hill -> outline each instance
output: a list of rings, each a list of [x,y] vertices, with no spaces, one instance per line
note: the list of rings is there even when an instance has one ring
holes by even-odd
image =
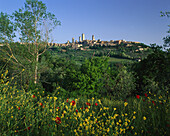
[[[102,45],[104,46],[94,44],[94,46],[90,46],[89,44],[78,48],[74,48],[70,46],[64,46],[60,47],[52,46],[50,49],[50,50],[53,55],[57,55],[60,57],[69,59],[74,60],[78,62],[82,62],[85,58],[88,58],[93,56],[97,57],[106,56],[110,57],[109,62],[115,62],[136,61],[140,61],[148,56],[148,54],[152,53],[153,52],[150,46],[146,45],[142,43],[123,43],[113,46],[108,46]]]

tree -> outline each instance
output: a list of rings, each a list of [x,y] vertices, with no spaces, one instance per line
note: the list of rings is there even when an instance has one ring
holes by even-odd
[[[168,51],[170,51],[170,35],[167,36],[163,38],[164,42],[163,48]],[[169,19],[170,15],[170,12],[161,12],[161,17],[163,17],[167,16]],[[168,33],[170,33],[170,28],[169,29],[167,32]],[[168,27],[170,27],[170,24],[169,26],[168,24]]]
[[[5,46],[7,47],[1,47],[0,50],[1,51],[0,54],[1,62],[2,66],[7,62],[10,60],[13,63],[18,63],[18,65],[23,66],[17,59],[14,55],[12,50],[10,46],[11,42],[13,42],[13,38],[15,37],[15,33],[14,33],[16,29],[13,22],[11,20],[12,18],[13,17],[5,13],[1,12],[0,15],[0,44],[1,42],[3,46],[7,45]]]
[[[43,1],[33,0],[26,0],[25,5],[24,7],[19,9],[19,11],[15,11],[13,14],[15,27],[16,27],[20,36],[19,38],[21,42],[23,47],[27,53],[29,55],[24,55],[22,56],[26,62],[32,66],[31,70],[34,74],[34,80],[33,78],[35,85],[38,81],[38,73],[40,76],[39,69],[39,64],[38,64],[40,56],[49,48],[48,43],[52,40],[49,35],[56,26],[62,24],[57,19],[53,13],[47,12],[47,7],[41,2]],[[10,25],[6,31],[7,35],[11,29]],[[22,62],[21,57],[19,62],[19,63]],[[12,50],[12,46],[8,49]],[[22,66],[26,69],[25,65]],[[3,23],[2,26],[3,28]]]
[[[2,12],[0,14],[0,41],[1,43],[5,43],[9,41],[12,41],[15,36],[14,29],[15,31],[15,28],[13,24],[10,19],[12,17],[7,14]]]
[[[162,90],[164,91],[170,87],[169,76],[170,78],[170,55],[169,51],[170,43],[170,37],[169,35],[163,38],[164,42],[163,48],[165,49],[163,50],[162,51],[162,47],[155,44],[151,44],[151,47],[153,51],[153,53],[149,54],[147,57],[137,64],[134,65],[133,68],[136,73],[136,83],[138,84],[138,88],[137,89],[141,91],[142,90],[148,90],[157,92]],[[170,17],[170,12],[161,12],[161,16],[163,17],[165,16]],[[168,32],[169,34],[170,32],[170,28]]]
[[[151,89],[152,91],[156,91],[155,92],[159,90],[163,90],[165,88],[169,88],[170,82],[169,83],[170,71],[170,55],[169,53],[162,50],[161,49],[160,47],[154,47],[153,45],[153,53],[150,54],[144,59],[140,62],[136,64],[134,64],[133,68],[136,73],[136,82],[138,85],[137,91],[138,90],[142,91],[146,90],[146,87],[148,87],[147,90]],[[155,87],[152,87],[153,89],[149,86],[154,83]],[[155,89],[153,88],[158,88],[157,90],[153,90]]]
[[[115,98],[119,99],[121,98],[125,99],[126,97],[131,95],[134,91],[136,86],[135,81],[135,79],[132,72],[127,71],[127,69],[124,65],[123,67],[119,69],[119,72],[112,83],[113,84],[112,88],[112,92],[111,92],[114,97]]]
[[[104,75],[107,71],[108,65],[108,58],[102,57],[100,58],[92,58],[86,59],[84,63],[81,65],[80,69],[71,69],[67,70],[66,76],[64,82],[65,82],[65,86],[62,87],[67,90],[68,90],[73,93],[81,95],[98,96],[100,95],[104,88]]]

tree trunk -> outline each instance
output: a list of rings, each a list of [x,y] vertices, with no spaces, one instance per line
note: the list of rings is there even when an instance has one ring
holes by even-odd
[[[37,84],[38,80],[37,82],[38,76],[38,64],[39,56],[37,51],[36,58],[36,62],[35,66],[36,64],[35,68],[35,72],[34,83]]]

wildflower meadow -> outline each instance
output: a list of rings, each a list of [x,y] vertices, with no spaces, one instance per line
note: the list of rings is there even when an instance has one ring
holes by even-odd
[[[60,91],[60,87],[56,88],[56,92],[51,95],[45,95],[45,92],[37,89],[37,94],[30,91],[28,92],[23,89],[20,90],[11,85],[12,81],[16,78],[8,79],[6,76],[7,72],[1,75],[0,88],[1,93],[0,94],[0,135],[4,136],[15,135],[31,135],[29,136],[41,135],[45,136],[46,135],[77,136],[81,135],[84,136],[93,135],[104,136],[108,135],[112,136],[125,135],[129,136],[133,135],[137,135],[141,136],[146,135],[169,135],[170,126],[169,113],[169,96],[168,91],[163,95],[156,95],[146,91],[143,95],[137,95],[133,97],[128,98],[124,100],[111,100],[107,98],[99,99],[93,97],[89,99],[84,97],[70,98],[65,98],[61,97]]]

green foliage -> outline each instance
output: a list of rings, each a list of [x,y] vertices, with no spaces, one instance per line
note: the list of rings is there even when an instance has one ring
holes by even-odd
[[[121,58],[125,59],[134,60],[140,58],[145,58],[148,54],[152,53],[152,49],[148,46],[142,43],[130,43],[132,44],[128,44],[130,46],[127,46],[127,44],[122,44],[114,46],[106,46],[106,47],[104,46],[96,48],[96,46],[90,47],[91,49],[95,50],[95,56],[109,56],[110,58],[114,57],[117,58]],[[143,48],[144,49],[140,51],[139,48]]]
[[[135,79],[132,73],[133,72],[128,71],[126,67],[121,67],[116,75],[112,77],[113,78],[109,80],[111,80],[109,87],[110,85],[110,88],[108,92],[116,99],[124,99],[132,94],[132,93],[136,88]]]
[[[170,49],[170,36],[169,35],[163,38],[164,42],[163,48],[165,49],[163,50],[167,50],[169,53]],[[169,18],[170,16],[170,12],[162,12],[161,10],[161,17],[165,17],[165,16]],[[168,25],[169,29],[167,32],[168,33],[170,33],[170,25]]]
[[[16,28],[19,33],[21,37],[19,37],[22,44],[17,44],[9,43],[11,44],[6,44],[6,47],[0,49],[3,52],[0,52],[0,56],[2,56],[1,60],[0,60],[2,64],[6,63],[9,59],[8,67],[9,66],[13,67],[11,72],[14,76],[18,71],[23,71],[20,69],[24,69],[27,73],[26,77],[22,76],[20,77],[22,77],[19,82],[21,82],[28,85],[30,81],[31,83],[33,80],[35,84],[38,83],[40,77],[41,71],[42,73],[44,68],[45,69],[44,65],[40,65],[39,63],[39,59],[42,54],[46,51],[48,47],[47,43],[51,40],[49,36],[49,35],[54,28],[58,25],[60,25],[60,21],[58,21],[54,14],[47,12],[47,8],[45,4],[41,1],[35,0],[34,1],[30,0],[26,0],[25,5],[26,6],[13,13],[14,23],[10,20],[7,14],[1,13],[0,31],[0,35],[4,35],[3,36],[3,41],[5,36],[6,37],[11,40],[14,36],[13,35],[14,28]]]
[[[11,18],[8,14],[1,12],[0,15],[0,43],[8,43],[8,42],[13,40],[11,39],[15,37],[15,32],[14,34],[15,28],[11,20],[9,19]]]
[[[27,45],[23,45],[15,43],[10,43],[9,45],[1,47],[0,50],[1,50],[0,55],[1,56],[0,61],[4,66],[5,64],[5,68],[9,70],[9,77],[11,77],[15,76],[15,79],[19,82],[17,82],[20,89],[21,86],[25,86],[25,84],[29,85],[29,82],[34,80],[33,74],[31,73],[34,73],[33,65],[34,67],[35,63],[33,62],[34,58],[27,49]],[[7,47],[10,46],[9,48]]]
[[[86,59],[84,63],[82,65],[80,69],[80,70],[71,69],[67,71],[65,81],[66,85],[65,89],[67,89],[70,91],[76,91],[77,94],[82,95],[87,95],[91,96],[95,95],[99,95],[103,88],[102,88],[104,85],[104,80],[103,76],[106,71],[107,73],[108,61],[107,63],[108,58],[89,58],[91,59]]]
[[[167,52],[165,52],[156,47],[152,47],[154,48],[154,53],[150,54],[146,59],[144,59],[140,62],[134,65],[133,68],[136,73],[136,77],[138,86],[138,90],[141,90],[142,88],[149,89],[154,90],[161,90],[163,88],[169,88],[169,84],[170,84],[169,80],[170,74],[170,54]],[[155,87],[151,89],[150,86],[152,84],[154,84]],[[156,88],[160,88],[159,89],[155,89],[156,86]],[[148,88],[145,87],[148,86]]]
[[[47,8],[45,4],[41,1],[35,0],[34,1],[30,0],[26,0],[25,5],[25,7],[19,9],[19,11],[16,11],[13,13],[14,17],[16,23],[15,24],[18,29],[19,27],[20,32],[22,37],[20,37],[21,42],[30,42],[35,44],[36,43],[45,42],[49,42],[49,33],[58,25],[60,25],[60,21],[58,21],[54,14],[52,14],[49,12],[47,12]],[[45,29],[44,27],[45,25]],[[46,30],[43,30],[44,29]]]
[[[45,68],[43,69],[39,69],[41,70],[40,81],[45,89],[45,90],[49,92],[53,92],[56,88],[58,86],[64,87],[65,88],[66,86],[69,87],[68,81],[67,83],[66,80],[65,81],[67,71],[70,71],[70,69],[76,69],[78,68],[76,64],[75,63],[64,58],[60,58],[57,56],[53,55],[49,52],[48,51],[41,56],[39,66],[40,64],[40,68]]]

